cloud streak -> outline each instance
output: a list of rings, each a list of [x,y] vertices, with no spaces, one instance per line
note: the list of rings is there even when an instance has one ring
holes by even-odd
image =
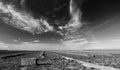
[[[20,11],[20,12],[16,10],[14,5],[6,4],[5,4],[1,2],[0,3],[0,14],[5,14],[8,16],[1,16],[1,17],[5,22],[7,24],[12,26],[16,28],[18,28],[22,30],[27,31],[33,34],[41,34],[43,32],[54,31],[53,27],[48,24],[50,23],[46,22],[48,21],[42,18],[38,19],[33,18],[31,15],[24,11]]]

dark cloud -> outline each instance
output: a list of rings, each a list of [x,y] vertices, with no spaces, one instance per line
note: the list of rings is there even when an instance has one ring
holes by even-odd
[[[50,24],[54,23],[55,20],[60,21],[58,20],[65,19],[63,20],[68,20],[70,16],[69,13],[69,1],[71,0],[26,0],[25,3],[25,5],[28,9],[29,10],[31,11],[34,17],[38,18],[39,17],[43,17],[48,18],[48,20],[52,23]],[[61,22],[63,22],[62,20]]]
[[[118,0],[87,0],[87,1],[83,3],[82,7],[83,15],[83,20],[86,20],[90,22],[96,22],[100,20],[103,21],[100,19],[105,19],[113,16],[116,15],[120,14],[119,11],[120,13],[120,1]]]
[[[95,35],[94,37],[97,39],[103,38],[105,39],[108,37],[112,37],[115,35],[118,39],[119,33],[120,35],[119,30],[120,25],[119,24],[119,20],[117,19],[114,20],[114,18],[118,17],[120,14],[120,1],[118,0],[75,0],[75,1],[77,8],[81,10],[82,14],[82,23],[85,23],[82,28],[79,29],[79,31],[82,31],[83,28],[83,32],[78,32],[79,34],[86,38],[86,40],[92,41],[91,40],[93,39],[93,35]],[[56,31],[58,27],[62,25],[63,27],[66,23],[67,24],[71,17],[70,16],[69,9],[70,3],[69,5],[70,0],[25,0],[22,4],[21,1],[23,0],[1,0],[5,2],[3,3],[8,3],[13,4],[17,7],[15,7],[18,11],[21,9],[25,11],[29,11],[29,12],[34,18],[38,18],[39,19],[41,17],[47,19],[50,24],[50,25],[54,26],[54,28]],[[65,38],[61,35],[55,32],[47,32],[45,33],[32,35],[32,34],[26,31],[25,31],[18,29],[6,24],[5,23],[1,18],[0,20],[0,42],[2,42],[6,44],[20,44],[26,42],[30,42],[38,40],[40,40],[41,41],[37,43],[61,43],[60,39],[61,39]],[[87,32],[87,30],[92,32],[89,35]],[[60,24],[56,24],[56,22],[58,23]],[[4,15],[3,13],[2,15]],[[104,24],[105,22],[105,26]]]

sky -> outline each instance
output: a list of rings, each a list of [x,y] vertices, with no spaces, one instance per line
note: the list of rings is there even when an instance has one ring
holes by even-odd
[[[1,0],[0,1],[0,49],[3,50],[77,50],[96,49],[120,49],[120,23],[120,1],[118,0],[91,0],[87,0],[85,1],[81,0],[77,0],[71,5],[74,8],[72,12],[73,14],[70,13],[70,0],[62,0],[59,2],[52,0],[48,3],[47,0],[44,0],[40,2],[36,0],[36,1],[30,0],[32,1],[24,0],[26,1],[16,2],[18,3],[13,2],[9,4],[9,1],[5,6]],[[70,28],[66,28],[66,33],[64,31],[60,31],[59,27],[63,27],[64,28],[68,26],[73,26],[73,29]],[[67,34],[67,33],[71,32],[71,34],[66,36],[62,34],[64,33]],[[72,25],[79,25],[78,28]],[[77,21],[76,23],[78,17],[80,18],[78,23]],[[42,3],[42,2],[44,3],[39,5],[39,3]],[[68,31],[71,29],[73,31]],[[71,22],[72,21],[71,25],[69,22]],[[70,37],[70,39],[66,39]],[[35,4],[38,3],[38,5]],[[50,4],[49,5],[49,6],[46,5]]]

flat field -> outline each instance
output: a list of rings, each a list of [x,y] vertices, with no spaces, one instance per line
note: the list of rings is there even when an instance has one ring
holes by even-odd
[[[69,51],[55,51],[61,54],[62,55],[73,58],[79,60],[86,62],[100,65],[105,66],[109,66],[115,68],[119,68],[120,70],[120,50],[92,50],[80,51],[76,50],[73,50]]]
[[[115,51],[117,50],[103,50],[105,51],[100,50],[94,51],[96,50],[80,51],[73,50],[65,51],[52,51],[54,50],[50,51],[6,51],[1,50],[0,53],[0,70],[120,70],[120,54],[119,50]]]

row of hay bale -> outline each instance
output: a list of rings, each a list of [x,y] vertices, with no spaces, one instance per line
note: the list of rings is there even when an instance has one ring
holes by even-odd
[[[33,65],[51,65],[52,63],[52,61],[46,56],[44,52],[40,53],[41,54],[37,57],[29,58],[22,58],[21,60],[21,64],[22,66]]]

